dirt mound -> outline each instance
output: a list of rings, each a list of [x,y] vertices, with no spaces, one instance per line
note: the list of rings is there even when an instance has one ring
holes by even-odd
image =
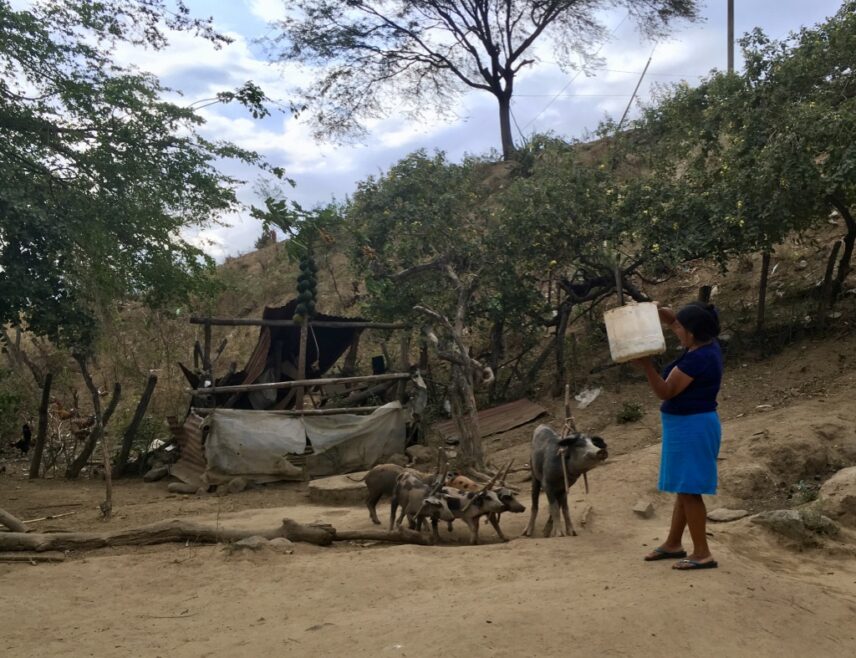
[[[805,502],[816,495],[821,483],[842,468],[856,463],[856,423],[843,411],[830,414],[830,410],[846,408],[850,394],[844,392],[827,401],[807,401],[737,419],[726,425],[720,457],[721,493],[756,509],[769,508],[795,496],[807,498],[795,502]]]

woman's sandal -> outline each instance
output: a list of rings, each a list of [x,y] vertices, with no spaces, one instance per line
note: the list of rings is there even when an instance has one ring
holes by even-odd
[[[653,555],[648,555],[644,557],[644,561],[656,561],[668,559],[675,559],[686,558],[687,554],[685,550],[671,552],[659,547],[652,551]]]

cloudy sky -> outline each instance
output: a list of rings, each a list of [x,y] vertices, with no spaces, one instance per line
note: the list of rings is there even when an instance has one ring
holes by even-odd
[[[288,193],[294,200],[309,206],[348,196],[358,180],[383,171],[404,155],[420,148],[445,150],[451,159],[500,147],[496,102],[489,94],[474,92],[461,98],[453,119],[429,118],[417,123],[398,118],[375,122],[368,136],[358,144],[344,146],[314,141],[307,123],[282,112],[257,122],[236,107],[214,106],[204,109],[206,136],[226,139],[264,154],[272,163],[283,166],[298,185]],[[642,40],[623,11],[603,15],[603,23],[614,33],[599,53],[606,63],[594,75],[563,73],[551,60],[550,51],[540,51],[540,63],[521,74],[515,86],[513,113],[523,135],[550,131],[570,137],[581,137],[607,115],[620,117],[653,48],[652,63],[638,95],[646,100],[653,85],[685,80],[691,83],[714,68],[726,68],[726,0],[706,0],[701,23],[678,25],[668,40],[654,44]],[[189,0],[188,4],[197,16],[212,16],[218,29],[233,36],[234,43],[218,51],[202,40],[181,34],[173,36],[169,49],[156,53],[122,49],[116,57],[159,76],[166,85],[180,91],[186,102],[204,99],[253,79],[270,96],[288,103],[288,89],[308,73],[270,64],[258,39],[273,34],[269,23],[282,15],[284,0]],[[736,0],[735,34],[739,36],[758,25],[773,37],[781,37],[801,26],[813,24],[836,12],[841,0]],[[250,251],[261,230],[258,222],[243,214],[228,218],[226,225],[207,228],[191,237],[217,259]],[[223,168],[248,182],[238,193],[245,203],[258,203],[258,172],[228,164]]]

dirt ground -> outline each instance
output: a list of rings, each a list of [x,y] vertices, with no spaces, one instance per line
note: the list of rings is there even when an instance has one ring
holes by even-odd
[[[589,495],[576,484],[570,497],[579,537],[518,539],[529,514],[505,515],[503,525],[512,542],[500,544],[488,526],[482,530],[483,546],[468,547],[463,526],[435,547],[348,544],[325,548],[296,544],[294,554],[229,554],[220,547],[178,544],[72,553],[63,564],[0,564],[0,656],[249,656],[274,653],[301,656],[532,656],[536,655],[651,656],[856,656],[856,533],[851,529],[821,547],[796,551],[748,520],[708,526],[718,570],[693,573],[672,571],[668,562],[644,563],[641,556],[664,539],[671,499],[655,490],[659,454],[656,409],[635,374],[611,374],[602,397],[577,416],[581,426],[598,431],[611,446],[609,463],[591,474]],[[724,436],[720,465],[721,495],[708,500],[709,508],[738,505],[753,511],[791,505],[793,485],[807,482],[816,486],[838,468],[856,463],[856,425],[852,395],[856,374],[847,361],[854,348],[853,337],[797,349],[746,368],[732,363],[722,397]],[[365,508],[312,506],[302,485],[274,485],[225,497],[168,495],[165,482],[122,481],[116,486],[114,519],[107,525],[97,517],[103,482],[27,481],[14,461],[0,479],[0,506],[25,519],[75,511],[67,517],[30,524],[41,531],[118,529],[176,517],[232,527],[275,527],[284,516],[304,522],[323,521],[342,529],[372,528]],[[525,463],[532,425],[487,440],[486,447],[497,464],[512,455]],[[613,422],[617,403],[629,400],[644,402],[646,414],[638,423],[618,425]],[[655,503],[655,518],[645,520],[630,511],[640,497]],[[584,528],[579,516],[588,505],[593,510]],[[522,482],[524,503],[529,506],[527,485]]]

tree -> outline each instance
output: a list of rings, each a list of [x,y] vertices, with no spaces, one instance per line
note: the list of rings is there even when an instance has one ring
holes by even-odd
[[[0,323],[19,325],[72,351],[92,393],[98,434],[104,424],[87,366],[96,345],[100,319],[114,310],[117,300],[133,298],[153,306],[186,299],[205,285],[214,263],[182,236],[186,228],[204,225],[238,206],[234,190],[239,181],[220,173],[215,162],[231,157],[264,168],[261,157],[227,142],[210,142],[196,132],[203,120],[195,109],[163,101],[164,88],[150,75],[115,64],[111,53],[119,42],[161,49],[166,43],[164,27],[192,31],[220,45],[229,42],[206,21],[193,20],[180,2],[175,13],[161,0],[105,1],[64,0],[15,11],[7,0],[0,0],[0,253]],[[266,113],[264,94],[251,82],[234,92],[224,92],[217,101],[243,103],[256,117]],[[274,176],[283,172],[267,167]]]
[[[764,327],[767,275],[772,251],[789,233],[809,228],[833,207],[843,216],[847,230],[835,280],[830,286],[830,298],[834,298],[846,278],[856,236],[856,227],[851,210],[854,198],[854,157],[851,145],[856,135],[856,101],[852,90],[853,50],[856,40],[856,3],[847,2],[836,15],[819,26],[805,29],[783,41],[771,41],[758,29],[741,39],[746,67],[740,74],[713,73],[694,89],[682,83],[664,91],[644,113],[628,141],[628,152],[648,171],[648,185],[660,189],[661,203],[650,206],[659,223],[652,222],[648,233],[661,235],[660,244],[673,260],[711,255],[723,263],[732,255],[761,251],[763,255],[758,303],[757,331]]]
[[[361,131],[364,120],[387,116],[392,109],[419,116],[429,107],[449,115],[454,97],[468,89],[490,93],[497,99],[503,157],[508,160],[514,148],[511,121],[511,103],[516,77],[524,67],[536,64],[535,43],[549,42],[561,66],[574,69],[579,57],[588,62],[596,53],[596,45],[608,37],[597,17],[599,11],[617,6],[625,9],[646,35],[662,35],[675,19],[696,19],[698,2],[691,0],[351,0],[300,0],[287,3],[290,17],[278,23],[282,35],[270,41],[274,60],[306,63],[321,69],[316,82],[304,92],[321,133],[337,136]],[[390,103],[390,93],[395,96],[395,103]]]

